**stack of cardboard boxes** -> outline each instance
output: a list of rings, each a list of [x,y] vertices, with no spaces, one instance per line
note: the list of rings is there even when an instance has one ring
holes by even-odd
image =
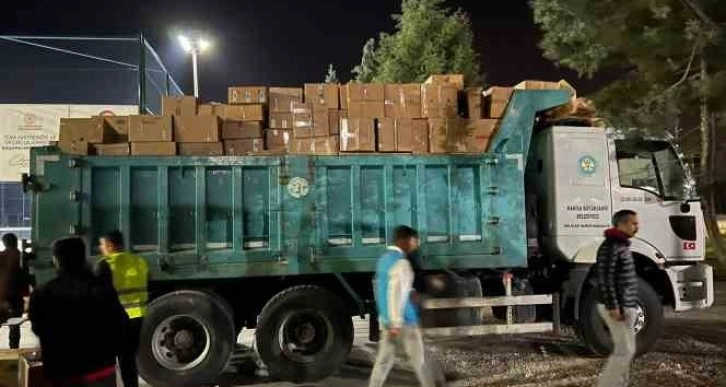
[[[574,97],[574,89],[565,82],[525,81],[514,87],[464,88],[463,75],[432,75],[422,84],[305,84],[303,88],[286,87],[238,86],[229,88],[227,104],[212,103],[199,105],[195,97],[163,97],[161,116],[141,115],[122,117],[93,117],[86,119],[62,119],[59,145],[68,154],[128,155],[171,155],[204,156],[290,153],[328,155],[369,152],[421,154],[478,153],[485,152],[515,89],[569,89]]]

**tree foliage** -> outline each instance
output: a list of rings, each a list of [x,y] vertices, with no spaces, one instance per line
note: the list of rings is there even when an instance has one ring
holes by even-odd
[[[430,74],[451,73],[460,73],[465,75],[465,81],[469,84],[479,83],[480,79],[478,54],[473,47],[473,34],[468,16],[462,10],[451,10],[443,6],[444,0],[402,0],[402,12],[393,16],[397,26],[394,33],[381,33],[377,40],[370,39],[364,47],[361,62],[353,71],[356,75],[356,80],[363,82],[423,82]]]
[[[324,82],[327,83],[336,83],[334,84],[340,83],[337,74],[337,72],[332,64],[329,64],[327,72],[325,78]]]

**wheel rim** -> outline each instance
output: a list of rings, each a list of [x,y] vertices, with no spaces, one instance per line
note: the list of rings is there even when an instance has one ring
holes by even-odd
[[[198,318],[188,315],[175,315],[165,319],[155,329],[152,336],[152,350],[154,357],[159,364],[168,369],[176,371],[188,370],[197,366],[206,359],[210,351],[211,341],[209,330]]]
[[[314,361],[317,354],[325,351],[331,346],[333,337],[333,325],[328,317],[319,311],[313,310],[292,311],[283,318],[278,331],[278,341],[281,352],[288,358],[293,361],[301,363],[310,363]]]
[[[646,312],[640,303],[637,303],[635,308],[635,313],[633,325],[633,331],[637,334],[646,327]]]

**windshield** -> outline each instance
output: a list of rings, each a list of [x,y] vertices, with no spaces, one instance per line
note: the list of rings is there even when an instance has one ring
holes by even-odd
[[[689,198],[690,191],[687,177],[680,160],[671,146],[664,141],[616,140],[616,144],[620,181],[620,186],[646,190],[666,200],[681,200]]]

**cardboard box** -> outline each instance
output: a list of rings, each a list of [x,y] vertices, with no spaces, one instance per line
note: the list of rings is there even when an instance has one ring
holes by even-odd
[[[449,84],[427,84],[422,86],[422,102],[423,116],[429,118],[437,118],[452,117],[457,115],[458,97],[458,91],[455,85]]]
[[[431,153],[481,153],[486,152],[491,138],[498,124],[499,120],[494,119],[466,120],[459,118],[450,118],[440,119],[429,119],[430,130],[429,134],[430,140],[430,149]]]
[[[128,142],[129,122],[129,116],[99,116],[105,120],[107,125],[112,129],[114,137],[112,140],[114,142]],[[95,118],[95,116],[91,118]]]
[[[128,143],[120,143],[116,144],[93,144],[94,153],[98,155],[105,156],[126,156],[130,155],[130,149]]]
[[[199,105],[198,110],[198,115],[212,115],[225,116],[225,109],[227,105],[214,103],[212,104],[203,104]]]
[[[329,124],[329,131],[330,135],[335,135],[339,134],[340,130],[340,121],[342,117],[347,117],[347,111],[335,110],[328,110]]]
[[[270,87],[269,90],[269,100],[270,112],[279,113],[292,113],[292,102],[303,103],[303,88],[271,87]]]
[[[491,87],[484,92],[483,97],[483,118],[499,118],[503,117],[506,110],[506,108],[514,90],[514,88],[506,87]]]
[[[303,120],[295,120],[294,135],[297,138],[326,137],[339,132],[339,124],[336,125],[335,121],[339,120],[337,110],[317,110],[312,112],[312,121],[310,122]],[[336,126],[335,129],[331,127]]]
[[[340,105],[340,110],[348,110],[348,90],[347,85],[342,85],[339,87]]]
[[[483,109],[483,87],[472,87],[465,90],[466,94],[467,112],[467,117],[470,119],[480,119],[485,117]]]
[[[464,90],[464,75],[460,74],[435,74],[428,77],[424,83],[425,84],[451,84],[455,86],[459,90]]]
[[[70,139],[71,140],[59,141],[58,144],[58,148],[64,153],[71,155],[90,155],[90,150],[91,144],[84,140]]]
[[[269,129],[265,131],[265,149],[273,151],[286,151],[290,149],[292,134],[292,130],[276,129]]]
[[[180,143],[185,142],[189,143],[212,142],[219,142],[221,139],[220,133],[221,129],[221,119],[217,116],[182,116],[178,117],[174,117],[174,137],[175,141]]]
[[[228,103],[233,105],[238,104],[266,104],[268,100],[267,91],[267,87],[263,86],[240,86],[236,87],[228,87]]]
[[[129,142],[160,142],[164,141],[168,142],[173,140],[173,121],[172,116],[133,115],[129,117]]]
[[[425,154],[429,153],[429,129],[428,120],[424,119],[412,119],[412,139],[411,141],[412,145],[411,152],[414,154]]]
[[[232,140],[224,141],[224,149],[226,155],[241,156],[249,154],[255,152],[263,151],[264,149],[263,142],[261,138],[259,139],[254,139]]]
[[[237,121],[227,120],[222,123],[222,139],[226,140],[231,139],[243,139],[262,138],[262,123],[258,121]]]
[[[386,84],[384,88],[385,92],[385,116],[395,118],[422,118],[422,102],[421,95],[422,93],[420,84]]]
[[[172,156],[176,155],[177,151],[177,144],[173,142],[133,142],[130,144],[131,148],[131,154],[137,156]]]
[[[178,155],[201,156],[219,156],[224,155],[223,143],[219,142],[204,142],[200,143],[178,143]]]
[[[374,102],[368,101],[350,101],[348,105],[348,116],[358,118],[366,118],[370,119],[377,118],[381,118],[385,117],[385,106],[383,101],[378,101]]]
[[[174,96],[162,96],[162,115],[197,115],[197,101],[196,97],[190,96],[182,96],[178,97]]]
[[[375,151],[376,147],[375,140],[375,119],[348,117],[341,120],[340,137],[340,150],[343,152],[370,152]]]
[[[288,113],[271,112],[269,115],[269,127],[276,129],[293,129],[293,116],[292,112]]]
[[[260,104],[247,104],[245,105],[226,105],[223,110],[224,114],[220,116],[226,120],[249,121],[262,121],[265,119],[264,106]]]
[[[90,143],[108,143],[114,141],[114,131],[103,117],[97,116],[90,118],[61,118],[59,129],[59,143],[73,141],[84,141]]]
[[[292,122],[293,136],[301,138],[307,138],[312,137],[313,125],[313,113],[311,104],[307,103],[293,103]]]
[[[332,155],[338,155],[340,143],[339,141],[339,137],[335,136],[327,136],[329,137],[302,139],[292,139],[291,148],[291,153],[298,154]]]
[[[376,129],[378,143],[377,147],[377,151],[382,152],[413,152],[413,119],[405,118],[385,118],[383,119],[378,119]]]
[[[348,109],[350,109],[350,102],[359,102],[363,101],[376,102],[383,102],[385,99],[384,85],[375,83],[374,84],[354,83],[349,83],[344,86],[348,89],[346,90],[348,105]]]
[[[304,84],[305,102],[311,105],[313,110],[339,109],[339,84],[325,84]]]

